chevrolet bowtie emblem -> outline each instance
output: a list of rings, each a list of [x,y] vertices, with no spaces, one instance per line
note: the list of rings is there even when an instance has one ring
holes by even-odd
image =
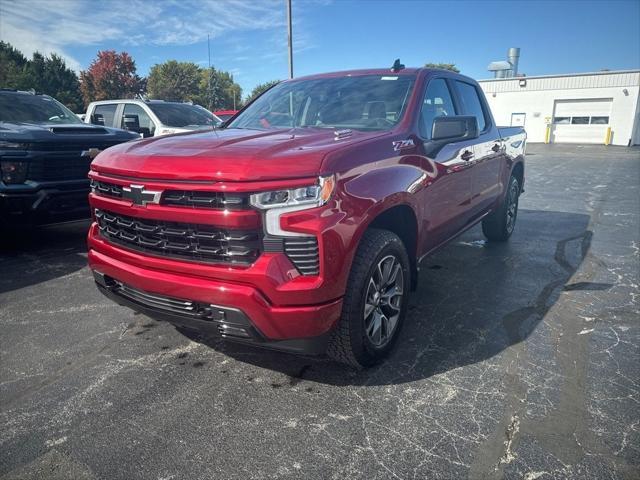
[[[162,192],[163,191],[155,191],[145,190],[144,186],[140,185],[130,185],[130,187],[123,187],[122,198],[131,200],[134,205],[138,205],[145,206],[149,203],[159,204]]]
[[[87,150],[83,150],[81,153],[81,157],[90,157],[88,158],[93,159],[102,151],[98,148],[90,148]]]

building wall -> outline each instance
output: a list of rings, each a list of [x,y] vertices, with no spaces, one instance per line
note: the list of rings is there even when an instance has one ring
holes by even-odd
[[[510,125],[512,113],[526,113],[525,126],[529,142],[544,142],[548,123],[553,119],[555,100],[611,99],[611,110],[609,122],[612,132],[611,143],[617,145],[640,144],[640,120],[639,116],[640,72],[608,72],[580,75],[543,77],[525,77],[526,86],[521,87],[520,82],[523,78],[484,80],[480,82],[498,125]],[[566,127],[593,131],[593,142],[601,142],[597,139],[601,136],[604,144],[606,127],[587,125],[568,125],[557,127],[566,129]]]

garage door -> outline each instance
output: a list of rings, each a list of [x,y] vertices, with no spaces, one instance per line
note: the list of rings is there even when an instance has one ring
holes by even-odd
[[[587,99],[565,100],[556,100],[554,104],[554,111],[551,140],[555,143],[589,143],[604,144],[610,118],[612,99],[607,99]]]

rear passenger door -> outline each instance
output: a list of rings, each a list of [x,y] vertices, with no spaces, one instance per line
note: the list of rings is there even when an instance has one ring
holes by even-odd
[[[477,117],[479,136],[473,148],[473,172],[471,206],[471,210],[474,217],[484,213],[501,195],[503,188],[501,184],[501,173],[504,161],[501,137],[497,128],[494,124],[483,96],[476,85],[460,80],[454,81],[457,98],[464,115],[469,115]]]

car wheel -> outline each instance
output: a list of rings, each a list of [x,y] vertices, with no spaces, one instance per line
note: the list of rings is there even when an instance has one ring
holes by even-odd
[[[341,318],[333,331],[327,352],[330,357],[336,360],[359,368],[374,365],[384,358],[392,348],[400,332],[406,312],[410,285],[410,268],[408,256],[403,243],[399,237],[390,231],[369,228],[365,233],[361,241],[353,262],[343,303]]]
[[[484,219],[482,223],[482,231],[489,241],[505,241],[510,237],[514,230],[517,217],[520,192],[520,186],[516,176],[511,176],[505,197],[500,207]]]

